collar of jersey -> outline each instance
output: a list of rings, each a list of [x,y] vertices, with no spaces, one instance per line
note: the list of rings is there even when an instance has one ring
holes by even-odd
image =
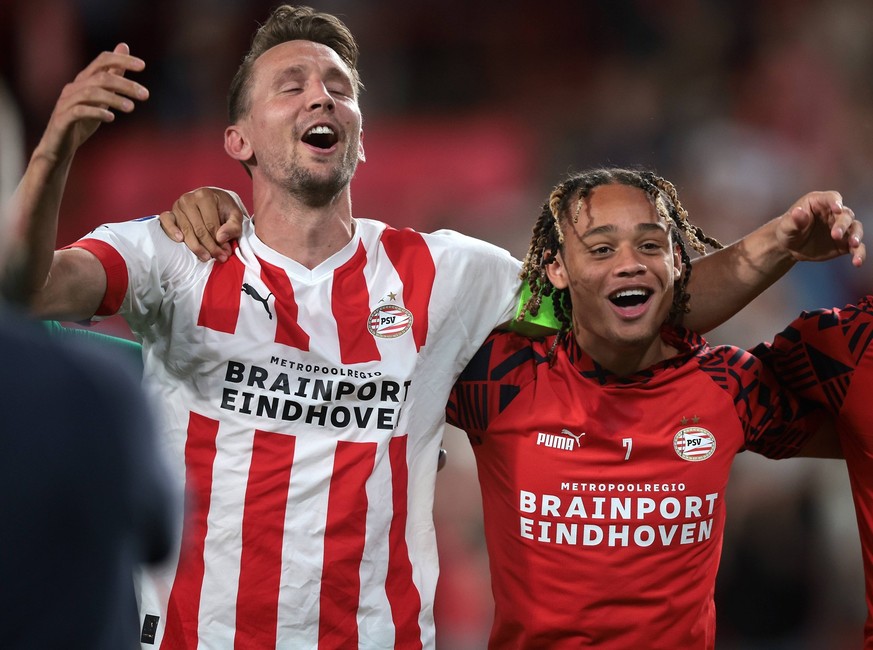
[[[341,249],[312,269],[308,268],[296,261],[274,250],[259,239],[255,231],[254,219],[243,221],[243,235],[241,239],[241,251],[243,255],[250,253],[267,262],[283,269],[289,276],[308,283],[315,282],[332,275],[338,268],[345,264],[355,255],[361,240],[361,223],[356,221],[353,235],[350,241]]]
[[[582,376],[603,385],[629,385],[648,384],[665,375],[668,370],[681,367],[705,346],[706,342],[700,335],[678,326],[663,326],[661,333],[663,339],[678,350],[676,355],[630,375],[619,376],[599,364],[580,348],[572,334],[566,336],[561,347],[572,364],[576,366]]]

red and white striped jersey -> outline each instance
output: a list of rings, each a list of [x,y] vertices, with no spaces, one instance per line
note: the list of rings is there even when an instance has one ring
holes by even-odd
[[[449,422],[467,431],[474,450],[483,500],[485,531],[495,603],[495,618],[489,648],[584,649],[713,650],[715,639],[714,591],[725,521],[725,490],[734,456],[747,449],[773,457],[796,455],[816,422],[803,417],[795,399],[780,390],[773,376],[749,352],[726,346],[709,348],[697,334],[665,329],[664,338],[680,351],[678,355],[631,376],[617,377],[580,350],[572,335],[549,356],[555,337],[532,341],[504,331],[492,334],[458,379],[447,409]]]
[[[359,219],[351,243],[311,271],[261,243],[249,221],[230,261],[201,263],[185,246],[167,239],[155,218],[100,227],[75,245],[95,253],[107,271],[108,289],[97,316],[121,313],[143,344],[146,384],[167,409],[166,442],[189,491],[181,552],[171,568],[144,576],[140,597],[144,648],[430,648],[434,646],[433,602],[438,569],[432,514],[436,468],[448,394],[459,373],[494,327],[512,318],[517,300],[519,262],[495,246],[449,231],[424,234]]]

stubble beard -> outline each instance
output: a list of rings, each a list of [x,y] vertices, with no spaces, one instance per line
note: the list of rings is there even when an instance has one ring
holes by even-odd
[[[357,145],[346,149],[344,154],[338,165],[332,167],[326,176],[314,172],[300,163],[297,157],[288,163],[281,177],[285,179],[283,184],[291,195],[306,206],[316,208],[323,207],[334,201],[350,183],[357,166]]]

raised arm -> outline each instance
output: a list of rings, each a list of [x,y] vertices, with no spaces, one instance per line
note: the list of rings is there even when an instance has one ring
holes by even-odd
[[[141,59],[131,56],[127,44],[119,44],[113,51],[101,53],[63,89],[40,141],[34,151],[13,199],[10,256],[4,290],[11,299],[24,303],[38,316],[75,320],[91,317],[101,302],[107,284],[103,268],[93,255],[82,250],[55,251],[59,210],[71,164],[78,148],[104,123],[115,120],[115,111],[130,113],[135,107],[134,100],[144,100],[149,96],[146,88],[123,76],[128,72],[141,71],[145,65]]]
[[[697,331],[706,332],[725,322],[781,277],[798,261],[824,261],[849,253],[853,266],[860,266],[866,257],[866,248],[862,241],[863,228],[851,209],[844,206],[839,192],[827,191],[806,194],[781,215],[728,247],[695,260],[689,286],[691,297],[691,312],[685,316],[684,324]]]

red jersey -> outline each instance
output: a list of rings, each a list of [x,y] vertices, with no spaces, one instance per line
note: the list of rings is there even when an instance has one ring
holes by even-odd
[[[873,298],[868,295],[856,305],[849,305],[843,308],[805,312],[778,335],[771,344],[764,344],[754,351],[774,369],[786,385],[802,397],[823,406],[835,416],[841,444],[847,465],[859,529],[864,566],[867,609],[864,637],[864,648],[873,650],[873,432],[870,427],[870,388],[873,383]]]
[[[814,426],[753,355],[733,347],[709,347],[698,335],[665,329],[664,336],[680,353],[633,376],[616,377],[581,351],[572,337],[557,346],[553,360],[547,357],[555,337],[537,341],[506,333],[493,333],[456,382],[447,408],[448,421],[467,431],[477,460],[495,605],[495,619],[490,641],[491,648],[710,649],[715,645],[715,609],[713,597],[725,521],[725,489],[734,456],[747,448],[774,458],[794,456]]]

